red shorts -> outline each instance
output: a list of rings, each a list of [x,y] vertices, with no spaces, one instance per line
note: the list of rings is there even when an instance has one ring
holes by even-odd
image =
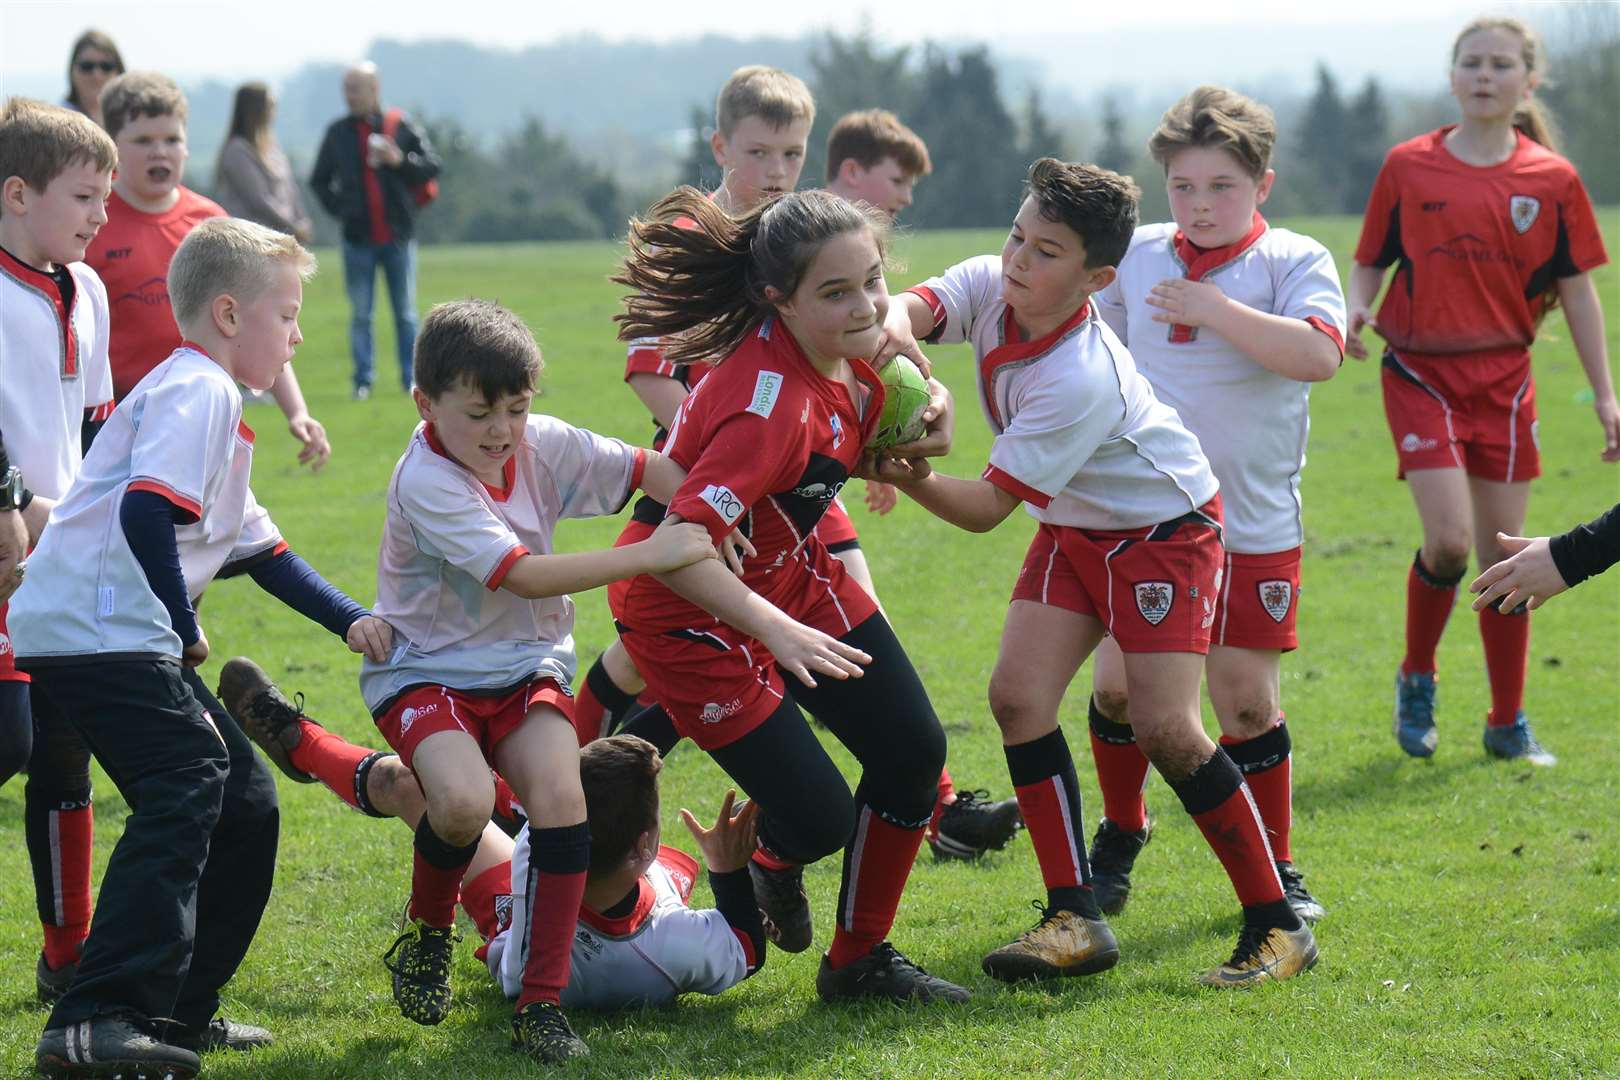
[[[623,643],[647,684],[648,691],[669,714],[677,731],[707,751],[724,746],[753,730],[779,707],[786,690],[774,657],[760,642],[716,620],[697,628],[639,631],[634,627],[634,593],[609,592],[626,602],[614,605]],[[810,545],[778,573],[794,573],[790,591],[777,590],[771,599],[793,619],[840,639],[877,612],[875,602],[821,545]]]
[[[14,652],[6,623],[6,617],[9,607],[9,601],[0,604],[0,682],[7,681],[28,683],[31,677],[16,669]]]
[[[493,751],[499,742],[518,728],[535,705],[555,707],[572,724],[572,693],[553,679],[543,678],[515,687],[486,692],[466,691],[435,685],[424,685],[409,689],[393,700],[376,722],[379,731],[408,768],[412,765],[415,750],[428,736],[445,731],[461,730],[476,739],[487,761],[493,762]]]
[[[1159,525],[1123,531],[1090,530],[1042,523],[1029,549],[1011,598],[1054,606],[1099,619],[1125,653],[1184,652],[1207,654],[1221,582],[1223,556],[1219,528],[1219,496],[1198,511]]]
[[[836,554],[842,551],[860,548],[860,543],[856,528],[840,498],[835,498],[828,506],[815,528],[814,533],[832,553]]]
[[[1290,651],[1298,647],[1296,616],[1300,591],[1301,548],[1296,547],[1285,551],[1263,554],[1226,553],[1210,644],[1252,649]]]
[[[1383,356],[1382,383],[1386,415],[1397,452],[1399,478],[1416,469],[1460,468],[1473,477],[1499,482],[1524,482],[1540,475],[1535,396],[1528,350],[1516,349],[1479,354],[1438,357],[1398,355],[1390,348]]]

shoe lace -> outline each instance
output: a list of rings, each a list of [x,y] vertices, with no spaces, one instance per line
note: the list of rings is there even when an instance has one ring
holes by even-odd
[[[1410,676],[1401,681],[1401,702],[1403,717],[1419,726],[1426,727],[1433,725],[1435,693],[1433,679],[1424,679],[1417,676]]]
[[[290,702],[273,688],[269,687],[261,691],[249,702],[248,707],[273,735],[277,735],[288,726],[296,724],[304,715],[304,694],[298,691]]]
[[[1304,876],[1292,864],[1284,862],[1277,862],[1276,868],[1285,892],[1303,886]]]
[[[1235,948],[1228,963],[1231,967],[1241,967],[1246,962],[1256,956],[1272,929],[1271,927],[1245,923],[1242,928]]]
[[[441,983],[448,979],[454,943],[460,939],[459,931],[454,927],[440,929],[418,923],[401,934],[383,957],[383,963],[386,969],[404,979],[421,982]]]
[[[974,789],[955,792],[955,801],[951,805],[963,811],[974,812],[983,812],[989,810],[990,794],[987,789]]]
[[[922,966],[910,960],[888,941],[883,941],[873,948],[870,955],[881,962],[884,967],[892,971],[904,971],[908,970],[926,978],[928,974]]]
[[[577,1038],[560,1007],[549,1002],[535,1002],[518,1014],[517,1021],[525,1040],[531,1043],[554,1044]]]
[[[1113,873],[1124,872],[1134,860],[1134,837],[1110,820],[1105,819],[1101,824],[1094,839],[1090,856],[1092,870]]]

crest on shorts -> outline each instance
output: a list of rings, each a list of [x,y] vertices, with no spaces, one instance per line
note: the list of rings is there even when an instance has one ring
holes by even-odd
[[[1532,226],[1538,217],[1541,204],[1539,198],[1523,195],[1512,195],[1509,200],[1510,218],[1514,227],[1519,234],[1525,234]]]
[[[1257,586],[1260,602],[1265,611],[1278,623],[1282,623],[1288,614],[1293,600],[1293,586],[1291,581],[1283,579],[1261,580]]]
[[[1171,583],[1166,581],[1137,582],[1133,586],[1136,604],[1141,615],[1149,623],[1156,626],[1166,618],[1172,607],[1174,591]]]
[[[497,894],[494,899],[494,904],[497,932],[508,929],[512,925],[513,899],[512,894]]]

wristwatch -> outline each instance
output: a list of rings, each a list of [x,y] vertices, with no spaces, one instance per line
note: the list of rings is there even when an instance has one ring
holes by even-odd
[[[20,509],[24,490],[21,470],[13,466],[0,476],[0,512]]]

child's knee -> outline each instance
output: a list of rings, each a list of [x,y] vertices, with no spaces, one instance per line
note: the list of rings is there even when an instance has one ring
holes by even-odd
[[[479,782],[469,780],[447,785],[444,790],[431,793],[427,800],[427,813],[434,832],[448,844],[459,846],[468,844],[476,840],[489,820],[493,809],[494,795],[493,782],[486,776]]]
[[[802,865],[813,863],[842,849],[849,840],[854,830],[856,813],[854,800],[847,791],[842,791],[819,800],[813,805],[791,807],[791,813],[773,814],[767,809],[762,819],[760,830],[761,840],[772,853],[783,860]]]
[[[1095,688],[1091,697],[1098,712],[1111,723],[1128,725],[1130,721],[1129,712],[1129,695],[1126,691]]]

